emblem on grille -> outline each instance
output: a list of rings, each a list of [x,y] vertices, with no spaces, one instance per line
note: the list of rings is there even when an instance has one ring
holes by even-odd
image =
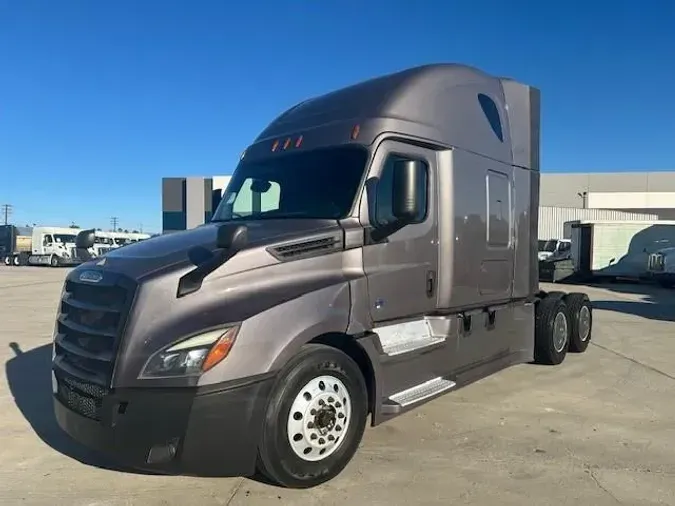
[[[82,272],[79,276],[79,280],[85,282],[94,283],[98,283],[103,279],[103,275],[101,272],[90,270]]]

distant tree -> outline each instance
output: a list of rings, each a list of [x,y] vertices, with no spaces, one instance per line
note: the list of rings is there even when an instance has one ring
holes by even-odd
[[[123,232],[123,229],[122,228],[118,228],[117,231],[117,232],[121,232],[119,233]]]
[[[71,222],[71,224],[69,228],[76,229],[82,228],[78,225],[77,225],[73,222]]]
[[[96,231],[102,231],[102,229],[100,228],[96,228]]]
[[[125,233],[129,233],[129,230],[128,229],[124,229],[123,232]]]
[[[133,228],[132,233],[136,234],[140,232],[139,231],[135,229],[134,230]]]

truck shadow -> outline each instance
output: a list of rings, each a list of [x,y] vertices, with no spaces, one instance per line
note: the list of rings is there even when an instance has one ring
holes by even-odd
[[[56,451],[85,465],[128,474],[155,475],[160,474],[119,465],[78,443],[61,430],[57,423],[53,410],[51,374],[52,345],[44,345],[26,352],[22,351],[17,343],[13,342],[9,344],[15,356],[5,363],[8,385],[17,406],[36,434],[46,444]],[[246,478],[265,484],[277,486],[259,473]],[[223,477],[236,477],[234,476],[219,476]]]
[[[58,427],[53,411],[52,389],[51,382],[51,345],[44,345],[26,352],[22,351],[17,343],[13,342],[10,346],[15,356],[6,362],[5,368],[8,385],[17,406],[34,431],[42,441],[55,450],[86,465],[114,471],[136,474],[154,474],[146,472],[134,470],[114,464],[103,457],[84,447],[72,439]]]
[[[660,287],[650,283],[632,282],[619,282],[615,283],[599,283],[588,285],[619,294],[639,295],[640,300],[595,300],[591,303],[595,309],[613,311],[659,321],[675,321],[675,290]]]

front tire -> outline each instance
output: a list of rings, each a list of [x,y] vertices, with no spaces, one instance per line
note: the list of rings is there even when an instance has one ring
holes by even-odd
[[[569,311],[564,299],[555,297],[545,297],[537,303],[535,321],[535,362],[540,364],[555,365],[562,363],[566,356],[569,347],[570,337],[570,330]]]
[[[58,267],[60,264],[59,257],[56,255],[52,255],[50,259],[50,266],[53,267]]]
[[[325,345],[311,344],[305,346],[279,374],[266,411],[258,458],[258,467],[260,472],[279,485],[291,488],[309,488],[330,480],[339,474],[350,461],[356,452],[364,433],[368,409],[368,396],[365,382],[359,367],[348,355],[337,349]]]

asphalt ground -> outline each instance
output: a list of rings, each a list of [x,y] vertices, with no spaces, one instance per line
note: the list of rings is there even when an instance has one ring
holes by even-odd
[[[303,491],[281,489],[245,478],[217,479],[143,475],[106,469],[100,458],[68,439],[56,426],[51,406],[50,343],[58,298],[67,269],[0,266],[0,358],[5,364],[0,381],[0,464],[0,504],[43,505],[265,505],[269,504],[318,505],[537,505],[675,505],[675,292],[646,285],[613,284],[600,287],[555,287],[589,293],[595,309],[594,334],[591,346],[584,355],[569,355],[560,367],[519,365],[438,399],[381,426],[367,429],[358,455],[338,478],[320,487]]]

